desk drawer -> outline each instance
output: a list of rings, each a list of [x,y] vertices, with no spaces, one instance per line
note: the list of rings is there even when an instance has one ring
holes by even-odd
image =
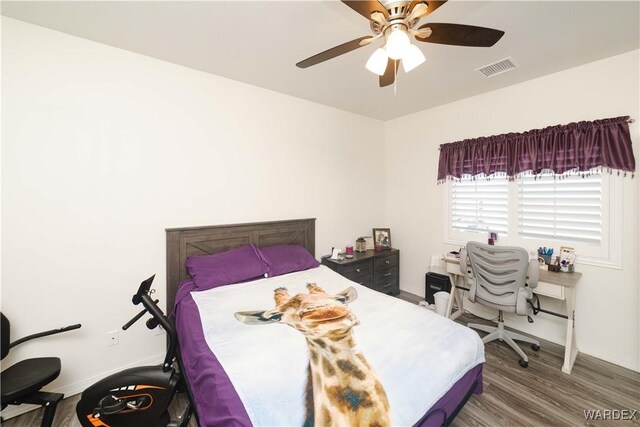
[[[445,258],[446,266],[447,273],[461,275],[462,273],[460,269],[460,265],[459,260],[453,261],[447,261],[447,258]]]
[[[375,269],[376,273],[380,271],[396,267],[397,269],[399,262],[399,257],[397,253],[387,256],[379,256],[375,258]]]
[[[538,282],[537,287],[532,291],[539,295],[551,297],[552,298],[564,300],[565,298],[564,292],[564,288],[565,287],[545,282]]]

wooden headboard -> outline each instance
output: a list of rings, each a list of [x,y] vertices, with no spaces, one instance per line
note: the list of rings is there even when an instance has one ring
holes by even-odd
[[[180,281],[190,278],[184,265],[187,257],[197,255],[206,255],[221,252],[252,243],[260,247],[265,246],[292,244],[304,246],[315,257],[315,218],[265,222],[166,229],[167,247],[167,313],[172,311]]]

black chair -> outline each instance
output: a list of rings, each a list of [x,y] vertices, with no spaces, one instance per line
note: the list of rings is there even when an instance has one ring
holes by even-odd
[[[1,407],[2,411],[8,405],[19,405],[24,403],[44,406],[44,413],[41,426],[48,427],[52,425],[58,403],[64,398],[64,394],[39,391],[40,389],[54,380],[59,376],[61,369],[61,360],[56,357],[46,357],[42,358],[34,358],[21,361],[0,372],[1,396]],[[11,343],[10,338],[10,322],[4,314],[0,313],[1,321],[1,331],[0,342],[1,360],[6,357],[10,349],[29,340],[81,328],[80,324],[30,335]]]

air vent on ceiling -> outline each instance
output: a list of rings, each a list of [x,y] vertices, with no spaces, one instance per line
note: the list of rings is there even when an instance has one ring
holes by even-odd
[[[516,63],[514,62],[512,58],[509,57],[499,61],[476,69],[478,71],[488,78],[500,74],[513,70],[517,67]]]

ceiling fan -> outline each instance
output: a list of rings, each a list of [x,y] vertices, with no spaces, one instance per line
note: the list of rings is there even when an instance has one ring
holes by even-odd
[[[429,23],[415,28],[420,19],[430,14],[447,2],[444,0],[404,0],[390,2],[384,5],[377,0],[340,0],[346,5],[369,20],[373,36],[364,36],[337,46],[310,57],[295,64],[300,68],[307,68],[370,44],[381,38],[385,38],[385,47],[377,49],[368,60],[366,68],[379,75],[380,88],[393,84],[401,61],[406,73],[425,61],[425,57],[418,47],[411,44],[411,35],[416,41],[441,44],[474,47],[491,47],[504,35],[503,31],[487,28],[467,25],[446,23]]]

